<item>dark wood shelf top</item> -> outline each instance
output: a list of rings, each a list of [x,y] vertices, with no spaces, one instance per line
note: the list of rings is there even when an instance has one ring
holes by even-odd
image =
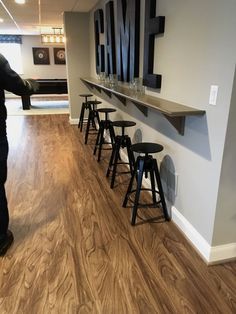
[[[205,111],[190,107],[170,101],[163,99],[144,94],[136,93],[125,84],[119,82],[115,87],[111,87],[110,84],[103,83],[97,79],[93,78],[81,78],[81,80],[92,88],[96,88],[100,93],[102,90],[109,96],[114,95],[124,103],[128,100],[132,102],[147,116],[147,108],[151,108],[156,110],[163,114],[174,126],[182,136],[184,134],[185,116],[205,115]]]

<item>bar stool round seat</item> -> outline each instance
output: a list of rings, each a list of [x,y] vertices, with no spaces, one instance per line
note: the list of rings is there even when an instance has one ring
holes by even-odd
[[[161,205],[164,215],[165,220],[170,220],[166,205],[165,199],[162,186],[160,175],[157,163],[157,161],[151,154],[162,152],[161,151],[165,148],[161,145],[156,143],[148,142],[141,143],[137,143],[130,146],[132,151],[140,154],[137,158],[135,162],[134,169],[123,203],[123,207],[126,207],[129,199],[133,204],[131,221],[131,225],[135,225],[138,207],[158,207]],[[147,191],[151,192],[152,196],[152,203],[147,204],[143,204],[139,203],[139,200],[141,191]],[[147,179],[150,175],[151,188],[143,188],[142,185],[143,174]],[[133,184],[136,177],[136,186],[133,190]],[[134,196],[134,201],[129,197],[133,194]],[[159,196],[159,200],[157,202],[157,195]]]
[[[85,144],[87,144],[89,134],[97,134],[97,130],[96,121],[99,126],[100,122],[99,115],[97,111],[97,105],[101,104],[103,102],[96,100],[91,100],[87,101],[88,110],[89,110],[88,118],[85,135]]]
[[[86,97],[84,98],[90,97],[94,96],[92,95],[94,94],[81,94],[78,96],[82,97]],[[86,102],[87,102],[87,101],[86,100]]]
[[[113,112],[115,112],[117,110],[113,108],[100,108],[98,109],[97,110],[97,111],[103,113],[107,114]]]
[[[118,121],[114,121],[112,122],[113,126],[118,127],[124,128],[129,127],[135,126],[136,124],[135,122],[126,120],[116,120]]]
[[[94,96],[91,94],[81,94],[78,96],[86,98],[85,99],[84,102],[83,102],[81,107],[80,116],[79,120],[78,127],[82,133],[82,131],[84,122],[84,116],[85,110],[88,110],[89,108],[87,102],[88,102],[88,98]]]
[[[132,145],[131,148],[132,151],[141,154],[151,154],[160,152],[165,148],[161,145],[156,143],[145,142],[141,142],[143,143],[137,143]]]
[[[134,164],[134,157],[133,153],[130,148],[131,148],[131,140],[129,136],[125,134],[125,128],[135,126],[136,124],[135,122],[126,120],[119,120],[117,121],[113,121],[112,123],[113,127],[117,127],[121,128],[121,135],[116,135],[115,137],[115,141],[112,152],[107,171],[106,176],[109,177],[111,172],[111,182],[110,187],[113,188],[115,183],[115,179],[118,171],[117,170],[117,166],[124,164],[122,165],[128,164],[130,170],[119,172],[120,174],[124,174],[131,173],[132,175]],[[121,148],[126,148],[128,158],[128,162],[125,162],[121,160],[120,156],[120,152]]]
[[[101,153],[102,149],[111,149],[109,148],[104,148],[103,144],[111,144],[113,148],[113,146],[115,139],[115,134],[111,119],[110,121],[107,114],[112,113],[116,111],[116,109],[112,108],[99,108],[101,109],[97,109],[97,113],[101,113],[105,114],[105,119],[101,120],[100,120],[98,133],[94,149],[94,154],[95,156],[98,148],[98,156],[97,161],[99,162],[101,157]],[[106,142],[105,139],[105,131],[107,131],[108,129],[110,137],[111,142]]]

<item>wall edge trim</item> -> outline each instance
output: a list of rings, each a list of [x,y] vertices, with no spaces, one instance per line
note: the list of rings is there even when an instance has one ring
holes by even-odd
[[[193,245],[205,261],[209,264],[214,264],[235,259],[236,259],[236,243],[232,243],[223,245],[215,246],[210,246],[209,244],[202,236],[189,222],[173,205],[171,209],[172,215],[172,220],[177,226],[184,234],[187,238]]]

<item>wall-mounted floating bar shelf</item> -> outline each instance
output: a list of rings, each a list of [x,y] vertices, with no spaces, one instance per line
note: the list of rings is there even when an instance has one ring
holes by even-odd
[[[117,86],[113,87],[96,79],[92,78],[81,78],[82,82],[91,89],[96,89],[100,94],[102,91],[109,97],[115,96],[126,106],[126,100],[128,100],[135,104],[140,111],[146,116],[148,115],[148,108],[154,109],[163,114],[168,120],[176,129],[180,133],[178,134],[184,135],[185,119],[186,116],[204,115],[206,111],[200,110],[163,99],[147,95],[140,95],[132,90],[124,84],[119,82]]]

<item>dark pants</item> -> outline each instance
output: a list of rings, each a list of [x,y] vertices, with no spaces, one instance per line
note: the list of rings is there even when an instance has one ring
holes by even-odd
[[[5,190],[5,185],[4,187],[7,177],[7,163],[8,151],[9,149],[8,144],[7,137],[3,137],[5,138],[0,138],[0,236],[6,233],[8,228],[9,221],[9,217],[7,201]]]

